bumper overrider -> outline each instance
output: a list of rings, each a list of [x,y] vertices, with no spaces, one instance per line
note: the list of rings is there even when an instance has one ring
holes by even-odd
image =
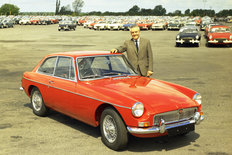
[[[156,126],[145,128],[131,127],[127,127],[127,129],[130,133],[135,134],[145,134],[160,133],[164,133],[170,129],[177,128],[182,126],[191,125],[189,124],[195,125],[196,123],[196,125],[200,124],[200,122],[204,120],[204,116],[202,112],[195,112],[194,117],[192,119],[188,120],[180,120],[176,122],[166,122],[162,119],[161,118],[160,122],[158,126]]]

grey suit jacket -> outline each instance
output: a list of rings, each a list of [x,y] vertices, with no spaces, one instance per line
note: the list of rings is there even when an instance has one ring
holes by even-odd
[[[153,55],[151,47],[150,41],[144,38],[141,38],[140,36],[139,47],[139,52],[137,52],[135,43],[134,42],[131,38],[131,40],[126,40],[123,45],[117,48],[118,52],[121,53],[126,52],[127,54],[128,59],[134,68],[136,70],[140,69],[142,76],[146,76],[147,75],[147,71],[153,71]]]

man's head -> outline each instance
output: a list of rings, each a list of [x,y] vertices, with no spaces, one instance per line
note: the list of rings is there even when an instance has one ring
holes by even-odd
[[[130,27],[130,32],[133,39],[136,40],[139,38],[140,34],[140,28],[136,25],[134,25]]]

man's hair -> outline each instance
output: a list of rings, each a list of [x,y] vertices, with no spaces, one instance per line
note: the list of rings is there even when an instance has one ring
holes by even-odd
[[[135,24],[130,26],[130,30],[133,28],[138,28],[140,30],[139,26]]]

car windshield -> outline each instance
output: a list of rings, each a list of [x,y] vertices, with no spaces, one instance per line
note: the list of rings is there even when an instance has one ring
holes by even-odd
[[[77,61],[78,71],[80,79],[88,79],[105,78],[118,76],[133,75],[137,75],[130,65],[125,57],[126,56],[118,55],[109,55],[105,56],[85,57],[77,58]]]
[[[185,29],[181,32],[186,33],[197,33],[197,30],[195,29]]]
[[[213,33],[211,32],[222,33],[229,32],[231,31],[227,28],[212,28],[210,32]]]

